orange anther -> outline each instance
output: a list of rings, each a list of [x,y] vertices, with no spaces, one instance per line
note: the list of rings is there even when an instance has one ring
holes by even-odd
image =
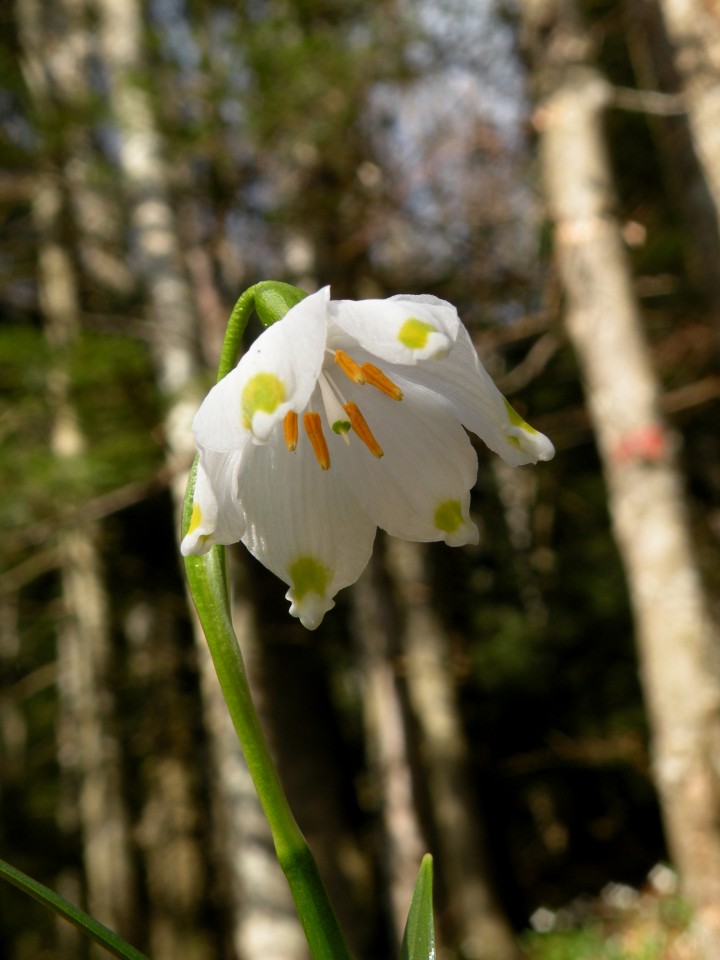
[[[303,423],[307,434],[311,443],[318,462],[323,470],[329,469],[330,465],[330,457],[326,441],[324,437],[320,415],[314,412],[308,412],[303,415]]]
[[[335,350],[334,360],[340,367],[343,372],[354,382],[360,384],[365,383],[365,378],[362,367],[341,349]]]
[[[353,402],[348,402],[343,407],[348,416],[353,429],[358,436],[365,444],[374,456],[381,458],[383,455],[383,451],[371,431],[357,405]]]
[[[362,364],[361,369],[366,382],[372,385],[391,398],[400,401],[403,397],[403,391],[392,381],[385,374],[385,373],[372,363],[367,362]]]
[[[284,437],[287,448],[291,452],[296,449],[298,438],[298,414],[291,410],[286,413],[284,420]]]

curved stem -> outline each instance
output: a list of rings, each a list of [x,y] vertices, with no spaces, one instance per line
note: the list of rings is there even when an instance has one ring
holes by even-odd
[[[350,960],[350,953],[321,879],[312,853],[292,814],[269,751],[251,696],[241,652],[232,624],[228,600],[224,548],[216,546],[206,555],[185,557],[185,564],[190,590],[204,631],[215,668],[246,762],[271,831],[278,860],[285,874],[314,960]],[[235,366],[241,337],[255,303],[255,296],[265,284],[258,284],[246,291],[238,300],[229,319],[218,371],[218,381]],[[191,518],[195,477],[195,467],[189,481],[183,512],[183,530],[187,529]]]
[[[237,301],[229,317],[220,357],[217,376],[217,381],[221,380],[232,370],[236,363],[241,339],[255,304],[255,285],[246,290]]]

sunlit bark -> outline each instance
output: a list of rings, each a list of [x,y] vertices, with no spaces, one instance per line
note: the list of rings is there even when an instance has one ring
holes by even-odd
[[[298,920],[287,883],[276,858],[269,827],[258,802],[253,783],[243,756],[237,744],[237,738],[224,701],[206,691],[206,702],[214,704],[208,718],[217,739],[224,742],[222,780],[232,795],[232,807],[219,810],[227,836],[233,838],[233,847],[241,855],[229,858],[225,866],[242,906],[235,932],[235,944],[238,955],[246,960],[276,957],[280,960],[303,960],[307,955],[307,945]],[[260,674],[256,612],[247,580],[245,556],[231,564],[233,587],[232,612],[234,625],[243,653],[246,668],[257,706],[262,715],[262,686]],[[218,683],[211,665],[203,672],[204,684]],[[203,654],[209,661],[209,650]],[[231,818],[227,815],[234,811],[236,815]]]
[[[720,736],[718,680],[711,648],[717,641],[690,536],[683,489],[675,452],[676,440],[659,413],[659,384],[653,369],[619,225],[613,213],[615,198],[601,120],[612,95],[609,86],[587,60],[588,42],[570,5],[538,4],[526,0],[527,25],[543,27],[542,42],[539,32],[529,32],[529,47],[535,59],[535,78],[543,94],[536,116],[549,209],[555,224],[555,253],[567,296],[566,323],[585,381],[587,399],[605,472],[614,532],[626,570],[635,617],[643,684],[651,727],[654,768],[671,853],[681,873],[685,891],[695,909],[698,930],[708,960],[720,955],[720,792],[717,764]]]
[[[720,12],[716,5],[700,0],[658,0],[674,48],[676,69],[681,77],[691,130],[697,153],[713,198],[717,220],[720,225]]]
[[[688,279],[714,309],[720,308],[720,238],[717,209],[696,151],[688,113],[684,111],[668,116],[646,115],[646,121],[657,149],[657,156],[668,198],[683,219],[683,257]],[[682,81],[675,67],[671,46],[659,6],[640,0],[625,0],[623,7],[625,26],[624,37],[638,86],[644,90],[662,90],[674,95],[681,91]],[[687,104],[687,97],[681,94],[683,104]]]
[[[360,842],[357,831],[358,812],[347,780],[353,769],[335,702],[331,661],[324,656],[324,644],[287,616],[286,605],[279,603],[277,580],[248,556],[249,595],[255,598],[258,642],[251,657],[250,668],[254,691],[259,694],[259,710],[293,813],[311,849],[353,956],[366,959],[376,956],[376,890],[368,864],[372,855]]]
[[[131,932],[133,881],[126,813],[123,804],[119,744],[113,732],[112,658],[108,606],[94,524],[61,531],[58,536],[64,608],[58,636],[58,682],[62,707],[58,746],[60,763],[79,784],[79,814],[90,908],[94,915],[119,931]],[[45,234],[40,240],[40,272],[42,296],[48,337],[60,356],[77,332],[77,316],[72,269],[68,254]],[[85,445],[68,392],[69,384],[67,372],[58,366],[49,382],[55,416],[51,439],[52,452],[61,460],[80,456]],[[50,225],[46,220],[59,205],[59,193],[49,180],[39,192],[35,206],[36,222],[46,231]],[[66,810],[75,804],[67,797]]]
[[[60,701],[58,732],[58,760],[66,775],[66,796],[59,815],[69,827],[80,826],[89,908],[96,917],[128,936],[132,933],[134,906],[134,882],[127,817],[123,799],[120,748],[114,729],[114,699],[112,691],[112,654],[108,604],[95,526],[90,523],[60,530],[58,534],[59,566],[64,610],[58,627],[58,686]],[[75,274],[70,254],[62,241],[63,196],[56,176],[47,171],[36,186],[32,215],[38,238],[38,281],[45,331],[56,361],[47,383],[53,415],[49,445],[59,462],[70,464],[83,453],[86,445],[71,397],[66,358],[80,331],[79,308]],[[70,93],[76,82],[70,55],[75,25],[69,17],[62,32],[55,32],[49,57],[46,22],[41,5],[31,0],[19,0],[17,8],[26,79],[34,100],[41,128],[59,122],[52,103]]]
[[[401,650],[409,698],[418,732],[418,746],[429,795],[438,851],[438,867],[448,892],[448,908],[462,954],[470,960],[508,960],[519,956],[514,937],[495,895],[486,847],[483,820],[470,782],[468,746],[461,719],[452,674],[447,636],[432,604],[422,545],[388,538],[388,563],[402,606],[403,622]]]
[[[427,848],[416,808],[408,740],[409,733],[396,673],[398,654],[396,619],[389,604],[387,578],[382,577],[381,563],[376,556],[353,589],[354,624],[362,674],[363,710],[372,797],[380,812],[382,831],[381,865],[388,891],[396,952],[401,941],[420,862]]]
[[[152,343],[158,382],[166,398],[165,431],[169,461],[178,474],[172,489],[178,528],[188,469],[195,451],[190,422],[201,398],[198,393],[197,317],[193,291],[185,274],[177,224],[169,199],[169,175],[152,100],[139,78],[143,67],[141,6],[134,0],[94,0],[99,13],[102,48],[111,83],[109,96],[120,133],[120,161],[129,198],[133,237],[152,317]],[[258,883],[258,840],[262,815],[245,767],[199,624],[194,620],[206,724],[210,737],[214,772],[213,799],[220,838],[215,849],[230,880],[226,893],[231,913],[231,934],[237,953],[245,959],[296,956],[296,929],[287,916],[287,906],[282,896],[263,898],[257,886],[251,893],[245,885]],[[165,954],[168,958],[187,954],[179,922],[176,946]],[[242,611],[241,631],[250,631],[250,610]]]

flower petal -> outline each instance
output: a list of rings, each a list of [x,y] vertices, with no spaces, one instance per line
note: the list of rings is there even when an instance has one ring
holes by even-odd
[[[463,425],[483,440],[488,447],[512,466],[552,459],[555,448],[548,438],[534,429],[521,418],[498,389],[482,364],[466,329],[461,325],[451,352],[443,358],[418,364],[408,375],[431,389],[451,403]],[[393,370],[391,375],[394,379],[397,371]]]
[[[370,558],[376,528],[360,505],[333,462],[327,470],[321,470],[307,436],[301,433],[295,452],[287,451],[281,432],[277,431],[265,445],[250,447],[244,460],[240,478],[242,504],[248,520],[247,529],[242,539],[254,556],[290,586],[287,597],[291,604],[290,611],[309,629],[316,629],[325,613],[334,607],[334,594],[357,579]]]
[[[229,544],[239,541],[246,527],[244,514],[237,498],[237,477],[240,467],[241,459],[239,454],[221,454],[201,452],[196,474],[191,521],[180,548],[183,556],[205,554],[216,544]]]
[[[300,301],[280,320],[265,330],[242,357],[237,367],[212,388],[195,416],[193,428],[198,445],[208,450],[225,451],[241,449],[251,435],[256,442],[265,443],[273,428],[291,409],[298,412],[305,407],[313,391],[323,362],[327,333],[327,306],[330,288],[325,288]]]
[[[452,546],[478,541],[478,531],[469,516],[470,490],[475,483],[477,472],[477,458],[469,438],[451,407],[431,391],[403,377],[396,379],[404,394],[402,401],[395,401],[369,387],[349,385],[348,394],[360,409],[384,455],[379,459],[364,448],[354,430],[349,433],[350,445],[332,442],[330,453],[333,463],[342,469],[350,486],[372,520],[389,533],[404,539],[425,541],[444,540]]]
[[[329,311],[333,324],[374,356],[393,363],[414,364],[419,360],[446,355],[451,348],[460,324],[457,312],[451,305],[436,298],[403,295],[385,300],[331,301]]]

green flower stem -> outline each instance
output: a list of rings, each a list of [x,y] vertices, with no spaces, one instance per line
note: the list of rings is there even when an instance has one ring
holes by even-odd
[[[124,960],[149,960],[146,956],[126,942],[111,930],[76,906],[50,889],[1,859],[0,862],[0,876],[47,907],[49,907],[113,955]]]
[[[319,874],[313,855],[292,814],[269,751],[251,696],[240,648],[232,624],[228,600],[224,548],[215,546],[207,555],[186,557],[185,564],[190,588],[207,641],[218,678],[249,770],[271,831],[278,860],[285,874],[314,960],[350,960],[350,953]],[[257,295],[263,293],[266,307],[269,294],[282,300],[288,293],[295,302],[304,295],[301,291],[279,284],[259,284],[242,294],[231,314],[219,364],[218,379],[226,375],[235,365],[240,340]],[[188,487],[183,514],[183,530],[187,529],[191,518],[195,474],[193,470]]]
[[[240,344],[241,339],[255,304],[255,287],[253,286],[244,292],[237,301],[231,313],[226,330],[220,357],[217,378],[218,382],[226,376],[234,367],[237,363]]]
[[[350,954],[309,847],[292,814],[276,771],[252,701],[239,645],[232,626],[224,579],[224,548],[214,547],[207,555],[186,558],[186,569],[191,591],[209,647],[217,675],[249,770],[271,831],[278,860],[286,876],[314,960],[350,960]]]
[[[244,292],[237,301],[229,318],[220,358],[217,378],[218,382],[236,366],[241,338],[253,309],[257,310],[260,319],[264,326],[268,326],[280,319],[293,306],[307,295],[304,291],[285,283],[272,281],[261,281]]]

